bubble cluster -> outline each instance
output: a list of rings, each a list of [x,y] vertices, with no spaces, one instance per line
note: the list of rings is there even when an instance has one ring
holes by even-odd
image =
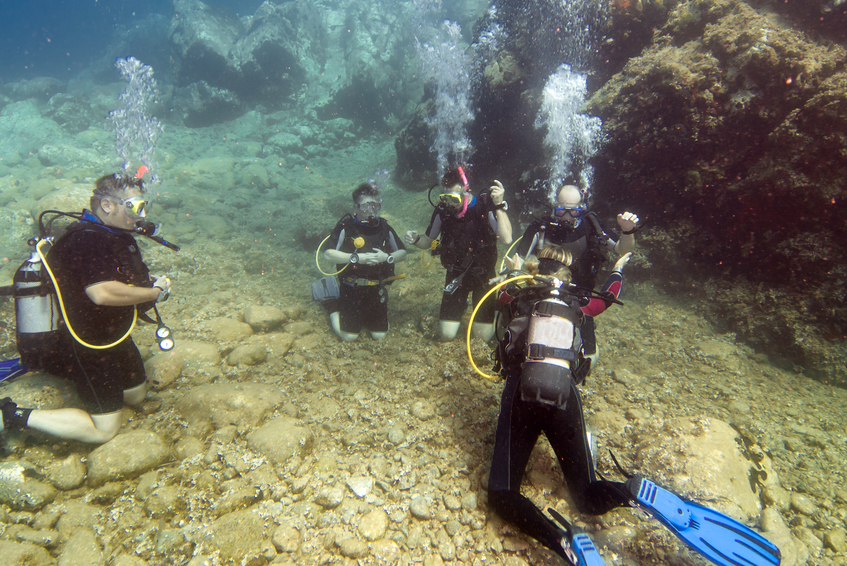
[[[417,44],[422,66],[422,72],[427,81],[433,82],[435,87],[435,111],[427,117],[427,124],[435,131],[434,140],[431,149],[437,156],[438,177],[441,177],[447,169],[466,164],[474,151],[468,133],[468,125],[475,117],[471,102],[471,74],[473,63],[471,55],[462,45],[461,28],[458,23],[445,20],[441,26],[441,36],[431,42]]]
[[[589,161],[598,151],[603,141],[602,123],[600,118],[588,116],[579,112],[585,102],[587,90],[585,75],[574,73],[569,65],[563,64],[549,78],[543,90],[542,101],[535,124],[537,128],[547,127],[544,144],[550,153],[548,161],[550,201],[554,203],[557,190],[568,177],[578,172],[580,187],[585,190],[590,189],[593,179],[593,169]]]
[[[115,136],[115,150],[122,162],[122,167],[127,171],[135,165],[144,165],[151,171],[155,171],[153,160],[156,141],[163,130],[162,124],[154,117],[146,112],[147,104],[156,102],[157,87],[152,68],[131,57],[116,59],[116,65],[123,79],[127,81],[127,88],[119,97],[120,107],[109,113]],[[158,182],[157,174],[153,173],[152,182]]]

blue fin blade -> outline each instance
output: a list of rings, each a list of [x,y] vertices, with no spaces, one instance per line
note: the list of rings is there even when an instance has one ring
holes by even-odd
[[[636,500],[648,512],[670,529],[691,548],[719,566],[779,566],[781,559],[781,554],[778,548],[760,534],[735,519],[706,507],[685,500],[649,481],[641,478],[633,478],[626,483]]]
[[[16,358],[14,359],[0,361],[0,382],[6,381],[25,374],[29,371],[27,366],[22,364],[20,358]]]

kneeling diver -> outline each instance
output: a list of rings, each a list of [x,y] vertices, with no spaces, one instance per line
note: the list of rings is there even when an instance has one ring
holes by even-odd
[[[582,513],[599,515],[621,506],[638,507],[651,514],[694,550],[720,566],[777,566],[780,561],[780,550],[756,532],[730,517],[681,498],[648,480],[634,475],[624,483],[597,479],[577,385],[590,371],[591,360],[584,355],[580,329],[584,316],[596,316],[614,303],[621,290],[622,271],[632,254],[620,257],[600,294],[585,291],[570,285],[570,253],[556,245],[541,249],[535,262],[530,258],[524,268],[542,274],[530,285],[522,288],[506,286],[500,297],[500,308],[508,327],[498,349],[497,358],[506,381],[501,401],[488,487],[489,502],[501,517],[536,539],[572,565],[592,566],[605,564],[589,537],[550,508],[550,513],[560,523],[560,527],[520,493],[521,482],[533,448],[543,431],[556,455],[577,510]]]

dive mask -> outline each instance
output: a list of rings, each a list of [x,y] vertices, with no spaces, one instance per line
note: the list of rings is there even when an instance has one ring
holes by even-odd
[[[356,207],[362,213],[356,217],[361,222],[371,224],[376,222],[379,216],[379,212],[381,209],[381,198],[380,200],[368,201],[357,204]]]
[[[575,228],[579,226],[585,214],[585,209],[579,206],[562,206],[554,208],[553,215],[557,222]]]
[[[119,199],[112,197],[102,197],[102,199],[111,201],[121,205],[125,206],[128,214],[134,217],[140,217],[146,213],[146,208],[150,202],[139,196],[135,196],[124,199]]]

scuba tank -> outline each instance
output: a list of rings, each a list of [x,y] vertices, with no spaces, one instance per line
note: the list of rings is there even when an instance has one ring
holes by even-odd
[[[17,348],[21,356],[22,362],[33,367],[40,367],[40,359],[42,355],[55,349],[58,328],[61,316],[56,294],[43,270],[42,262],[37,252],[33,251],[28,259],[19,267],[13,278],[12,293],[14,297],[17,324],[16,333]]]
[[[548,298],[535,303],[528,321],[526,333],[526,352],[525,361],[521,364],[522,374],[520,386],[522,400],[547,404],[559,408],[564,407],[568,399],[574,377],[573,372],[580,363],[580,352],[582,348],[582,342],[579,330],[581,319],[581,312],[560,299]]]

